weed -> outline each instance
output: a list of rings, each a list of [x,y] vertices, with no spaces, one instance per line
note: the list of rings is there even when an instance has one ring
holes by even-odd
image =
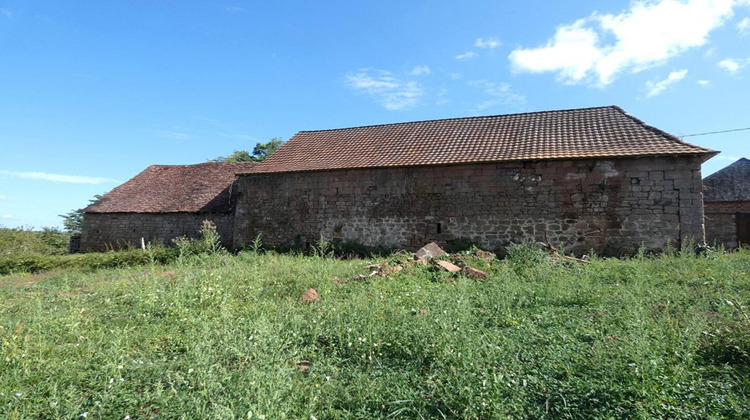
[[[98,270],[75,270],[65,267],[42,276],[0,277],[0,418],[79,418],[85,412],[91,418],[387,418],[750,418],[748,312],[750,289],[750,252],[744,249],[732,254],[647,256],[622,260],[594,258],[587,264],[556,262],[545,250],[528,245],[511,246],[507,260],[465,260],[486,269],[491,278],[481,282],[458,276],[453,282],[434,282],[430,266],[414,263],[406,253],[372,261],[329,259],[330,249],[319,242],[316,256],[282,255],[274,252],[204,253],[185,264],[175,262],[156,267],[128,266],[130,257],[148,265],[152,258],[141,250],[67,256],[85,259]],[[369,277],[367,281],[335,281],[357,277],[371,263],[403,265],[396,279]],[[313,287],[321,298],[315,303],[299,303],[300,295]],[[159,262],[162,249],[153,248],[153,258]]]

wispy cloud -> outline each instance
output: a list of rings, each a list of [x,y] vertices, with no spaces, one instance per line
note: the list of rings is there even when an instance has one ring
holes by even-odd
[[[256,137],[248,134],[236,133],[225,133],[221,132],[217,134],[217,135],[221,137],[228,138],[245,141],[257,141]]]
[[[499,46],[503,44],[496,38],[492,37],[494,38],[478,38],[475,42],[475,47],[482,48],[486,48],[491,49],[499,47]]]
[[[479,80],[468,82],[469,86],[482,90],[484,94],[491,98],[480,103],[476,106],[478,110],[483,110],[491,107],[503,105],[510,105],[518,108],[523,107],[526,103],[526,97],[522,95],[513,92],[511,86],[506,83],[499,83],[486,80]]]
[[[163,129],[149,130],[152,134],[158,137],[167,139],[180,140],[186,140],[191,138],[191,135],[186,132],[178,127],[171,129]]]
[[[509,55],[513,71],[538,73],[555,72],[559,81],[566,83],[588,83],[603,87],[611,83],[624,71],[638,72],[650,67],[660,65],[690,49],[705,45],[709,34],[712,30],[723,25],[733,13],[733,9],[738,3],[733,0],[658,0],[652,1],[638,0],[631,3],[630,9],[617,15],[609,14],[600,15],[596,12],[587,17],[559,27],[546,45],[536,48],[518,48]]]
[[[727,161],[734,162],[743,158],[739,156],[735,156],[727,155],[720,154],[714,157],[718,160],[723,160]]]
[[[40,180],[64,183],[87,184],[97,184],[116,183],[120,181],[110,178],[58,174],[54,174],[42,172],[22,172],[16,171],[0,170],[0,175],[5,175],[18,178]]]
[[[698,80],[697,82],[700,86],[704,87],[708,87],[711,86],[711,82],[708,80]]]
[[[13,13],[11,10],[3,8],[0,8],[0,14],[6,16],[7,18],[11,18],[13,17]]]
[[[236,13],[242,13],[247,12],[247,9],[239,6],[235,6],[229,5],[224,7],[225,11]]]
[[[666,89],[682,80],[688,73],[688,69],[683,69],[683,70],[671,72],[666,79],[656,82],[646,82],[646,87],[648,90],[646,97],[651,97],[656,96],[662,93]]]
[[[345,81],[347,86],[356,91],[367,94],[384,107],[389,110],[398,110],[412,107],[416,105],[420,97],[424,96],[424,91],[420,84],[414,81],[401,80],[388,71],[375,69],[360,69],[354,74],[347,75]]]
[[[2,195],[0,195],[0,200],[3,200],[7,198],[6,196]]]
[[[478,54],[470,51],[471,52],[468,52],[461,54],[455,56],[455,59],[462,60],[474,58],[478,56]]]
[[[750,65],[750,58],[738,59],[733,58],[729,58],[718,62],[718,66],[731,73],[734,74],[738,72],[743,68]]]
[[[740,21],[737,25],[737,27],[738,31],[742,34],[746,34],[750,33],[750,17],[746,17]]]
[[[411,72],[412,75],[417,76],[423,75],[427,75],[431,74],[431,72],[430,68],[426,65],[422,65],[420,66],[416,66]]]
[[[12,219],[13,217],[12,215],[8,214],[2,214],[4,215],[0,216],[3,219]]]

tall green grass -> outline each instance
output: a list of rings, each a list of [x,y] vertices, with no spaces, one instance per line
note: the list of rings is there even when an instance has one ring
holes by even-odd
[[[468,263],[491,274],[488,281],[449,276],[427,265],[412,264],[390,277],[358,277],[369,263],[404,264],[403,255],[372,261],[255,253],[196,255],[165,266],[158,264],[84,272],[65,271],[36,276],[0,277],[0,418],[15,418],[141,418],[738,418],[750,418],[750,312],[750,253],[695,255],[685,253],[623,260],[594,258],[589,265],[558,261],[537,250],[523,248],[505,260],[492,262],[467,257]],[[321,296],[317,302],[299,303],[301,294],[312,286]]]

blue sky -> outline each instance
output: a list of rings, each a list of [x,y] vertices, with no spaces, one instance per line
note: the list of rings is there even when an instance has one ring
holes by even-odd
[[[278,137],[287,139],[298,131],[433,119],[610,105],[618,105],[639,119],[678,136],[750,127],[750,0],[558,1],[282,1],[113,1],[0,0],[0,225],[7,227],[62,226],[58,215],[86,205],[93,194],[101,194],[131,178],[151,164],[195,164]],[[703,166],[704,176],[750,154],[750,130],[684,138],[690,142],[723,151]]]

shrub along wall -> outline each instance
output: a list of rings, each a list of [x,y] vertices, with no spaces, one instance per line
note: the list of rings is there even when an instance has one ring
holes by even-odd
[[[191,238],[199,238],[202,222],[207,219],[215,224],[223,246],[231,247],[232,241],[233,217],[232,213],[87,213],[84,218],[80,249],[82,252],[95,251],[132,246],[140,247],[142,237],[147,242],[159,243],[167,246],[172,245],[172,239],[183,236]]]
[[[702,242],[704,237],[700,157],[685,156],[612,159],[489,163],[423,167],[377,168],[310,172],[243,175],[238,180],[239,195],[235,219],[234,246],[243,246],[262,233],[264,243],[272,245],[313,243],[321,236],[331,240],[351,240],[370,246],[380,245],[416,248],[431,240],[444,245],[467,239],[486,249],[501,250],[511,242],[542,241],[563,246],[566,252],[583,253],[593,250],[603,254],[633,253],[642,245],[651,250],[662,250],[669,242],[689,238]]]

